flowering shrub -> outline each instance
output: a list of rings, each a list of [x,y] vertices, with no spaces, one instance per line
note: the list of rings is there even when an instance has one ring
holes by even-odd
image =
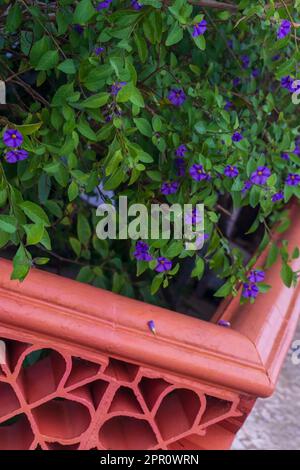
[[[37,1],[0,1],[1,17],[0,56],[1,78],[6,84],[8,105],[1,105],[0,228],[0,247],[15,247],[13,279],[24,279],[32,265],[43,265],[53,258],[76,265],[79,280],[129,295],[151,299],[161,286],[166,287],[179,270],[186,257],[195,260],[191,276],[200,280],[206,268],[213,270],[223,279],[223,284],[214,295],[222,297],[235,292],[239,283],[244,283],[243,297],[253,299],[268,288],[264,283],[264,271],[274,263],[279,255],[282,259],[282,279],[290,287],[298,277],[290,268],[286,242],[279,245],[273,240],[265,266],[252,270],[257,256],[271,240],[270,226],[279,221],[277,231],[284,232],[290,223],[285,206],[292,196],[300,198],[300,149],[298,108],[292,102],[299,58],[299,26],[300,2],[243,0],[236,2],[169,0],[109,0],[98,2],[90,0]],[[205,207],[205,245],[201,251],[186,251],[182,240],[98,240],[95,229],[97,219],[94,208],[87,203],[88,196],[95,196],[94,190],[105,200],[110,192],[128,196],[129,201],[150,204],[154,202],[203,203]],[[256,214],[254,222],[246,230],[248,234],[263,228],[263,235],[254,256],[245,262],[242,251],[231,244],[219,225],[220,214],[229,212],[219,202],[223,196],[229,197],[233,211],[250,206]],[[292,256],[297,257],[300,253],[296,248]]]

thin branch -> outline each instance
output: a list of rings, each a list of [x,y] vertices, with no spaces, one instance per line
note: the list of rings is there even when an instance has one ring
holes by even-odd
[[[238,6],[234,4],[216,1],[217,0],[188,0],[188,3],[195,5],[214,9],[225,10],[236,11],[238,10]]]

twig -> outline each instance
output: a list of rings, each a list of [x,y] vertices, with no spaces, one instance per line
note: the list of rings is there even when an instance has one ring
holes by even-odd
[[[41,245],[39,243],[38,248],[41,250],[48,254],[48,255],[52,256],[60,261],[66,262],[82,266],[86,266],[86,263],[75,260],[74,260],[61,256],[58,254],[50,250],[48,250]]]
[[[232,213],[219,204],[217,204],[216,208],[217,206],[217,210],[218,209],[228,216],[231,217],[232,215]]]
[[[221,2],[213,0],[188,0],[188,3],[195,5],[214,9],[227,10],[236,11],[238,10],[238,6],[230,3]]]

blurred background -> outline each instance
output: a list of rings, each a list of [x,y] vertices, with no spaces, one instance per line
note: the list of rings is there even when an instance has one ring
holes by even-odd
[[[292,362],[293,348],[293,344],[297,339],[300,343],[300,321],[295,336],[281,372],[275,393],[272,397],[265,399],[258,399],[254,408],[244,425],[237,435],[232,447],[233,450],[300,450],[300,393],[299,389],[300,383],[300,364],[296,364]],[[298,348],[296,357],[300,358],[300,353]]]

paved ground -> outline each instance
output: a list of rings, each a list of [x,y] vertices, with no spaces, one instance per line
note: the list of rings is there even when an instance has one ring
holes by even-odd
[[[292,363],[292,350],[290,350],[283,368],[276,391],[271,398],[258,400],[252,412],[246,422],[244,426],[238,434],[234,442],[232,449],[237,450],[293,450],[300,449],[300,394],[299,390],[300,384],[300,364],[296,365]],[[300,322],[295,336],[295,340],[300,340]]]

